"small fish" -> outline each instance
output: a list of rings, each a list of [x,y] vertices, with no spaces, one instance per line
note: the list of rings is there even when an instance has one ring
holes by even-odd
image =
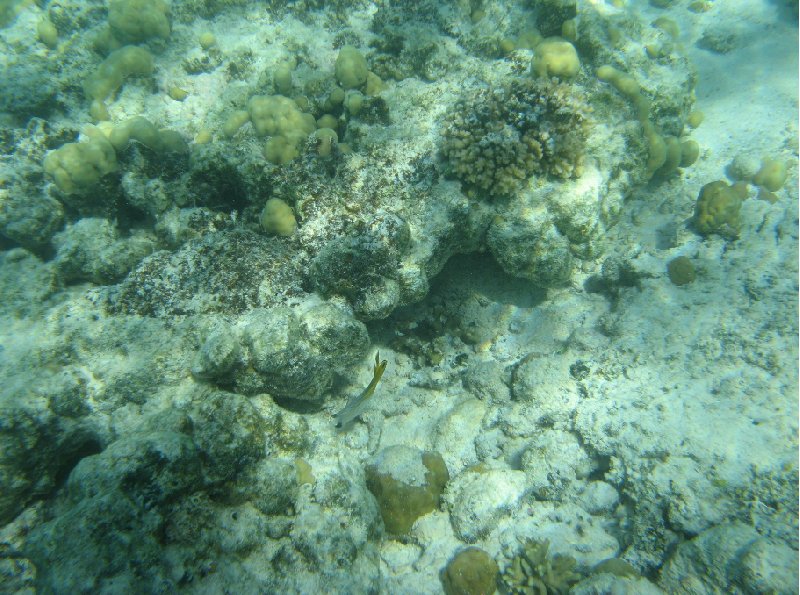
[[[382,376],[387,365],[387,360],[380,360],[379,352],[376,352],[374,368],[373,369],[373,378],[367,387],[358,395],[350,398],[344,408],[335,416],[336,421],[335,428],[342,429],[348,426],[365,410],[368,400],[374,393],[376,387]]]

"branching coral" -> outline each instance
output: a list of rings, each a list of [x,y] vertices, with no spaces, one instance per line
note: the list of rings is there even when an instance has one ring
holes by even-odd
[[[442,155],[448,160],[452,173],[464,182],[494,195],[512,194],[526,180],[537,174],[566,179],[580,176],[584,158],[584,148],[588,125],[587,108],[582,98],[573,86],[549,80],[518,79],[503,88],[482,90],[475,97],[459,100],[449,114],[443,133]]]
[[[575,570],[576,561],[572,556],[558,555],[548,558],[549,540],[537,541],[528,539],[525,543],[522,550],[513,559],[502,575],[502,581],[509,595],[559,595],[568,593],[571,586],[584,577]]]

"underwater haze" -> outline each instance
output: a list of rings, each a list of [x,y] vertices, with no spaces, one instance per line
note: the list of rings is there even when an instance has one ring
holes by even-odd
[[[598,595],[798,593],[798,4],[789,0],[0,0],[0,594],[18,594]]]

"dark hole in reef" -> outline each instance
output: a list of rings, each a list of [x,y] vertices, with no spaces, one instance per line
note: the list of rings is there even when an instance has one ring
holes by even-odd
[[[60,487],[64,483],[74,467],[84,458],[90,456],[98,454],[103,451],[103,446],[98,437],[91,433],[87,432],[80,432],[66,441],[58,451],[56,466],[55,485]]]
[[[611,461],[609,456],[602,455],[602,456],[595,456],[596,465],[595,469],[590,474],[588,478],[591,481],[596,481],[605,480],[605,476],[611,467]]]
[[[321,411],[321,405],[316,402],[307,401],[296,399],[286,398],[273,395],[274,402],[279,406],[295,413],[306,414],[315,413]],[[334,391],[332,394],[336,394]]]
[[[543,302],[546,296],[546,291],[533,285],[530,281],[513,277],[505,273],[491,255],[484,253],[455,254],[446,262],[439,273],[430,282],[430,291],[424,299],[417,303],[401,307],[385,320],[368,323],[369,334],[374,343],[390,345],[394,349],[418,356],[422,355],[426,365],[436,365],[435,349],[430,345],[439,337],[451,334],[460,334],[467,344],[473,342],[470,338],[479,335],[491,318],[491,312],[484,317],[480,310],[485,307],[488,311],[505,306],[528,309],[533,308]],[[465,319],[465,312],[475,313],[481,321]],[[467,364],[463,355],[459,360],[459,365]]]

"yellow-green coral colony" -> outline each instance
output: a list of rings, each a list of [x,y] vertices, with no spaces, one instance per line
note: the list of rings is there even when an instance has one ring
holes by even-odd
[[[698,232],[703,235],[717,234],[728,239],[734,239],[738,237],[741,226],[740,210],[743,202],[748,196],[746,183],[738,183],[730,185],[724,181],[717,181],[704,185],[701,189],[695,208],[693,223]]]
[[[403,535],[408,533],[416,520],[420,517],[432,511],[437,507],[440,496],[449,479],[447,467],[439,453],[431,451],[422,453],[421,458],[424,469],[424,480],[417,485],[412,485],[394,477],[389,473],[383,473],[378,465],[369,465],[366,470],[367,487],[375,497],[387,532],[393,535]]]
[[[135,117],[113,128],[108,135],[111,143],[117,151],[123,149],[130,140],[134,140],[159,153],[168,153],[173,152],[182,153],[188,151],[188,145],[180,134],[171,130],[159,129],[144,117]]]
[[[53,50],[58,44],[58,32],[54,24],[47,18],[42,18],[37,24],[37,37],[44,45]]]
[[[753,183],[771,192],[775,192],[781,189],[786,181],[787,175],[786,162],[768,157],[763,160],[761,167],[753,178]]]
[[[640,86],[633,77],[609,65],[604,65],[597,69],[596,74],[599,80],[610,84],[631,102],[642,125],[644,135],[648,149],[648,157],[646,166],[649,177],[664,178],[675,172],[679,167],[687,167],[693,164],[698,159],[700,152],[699,146],[695,141],[689,140],[682,141],[676,137],[670,135],[662,136],[649,119],[650,107],[650,102],[641,92]],[[699,118],[695,117],[694,121],[699,126]]]
[[[286,202],[277,198],[272,198],[267,201],[260,216],[260,223],[265,232],[271,235],[276,235],[285,237],[293,234],[296,228],[296,221],[294,212]]]
[[[469,547],[462,550],[450,559],[439,575],[445,595],[489,595],[495,592],[499,571],[496,561],[485,551],[476,547]]]
[[[159,129],[143,117],[135,117],[115,127],[106,124],[102,131],[100,127],[88,127],[85,132],[87,139],[78,143],[68,143],[50,153],[45,157],[43,166],[45,172],[62,192],[72,194],[93,186],[105,175],[117,170],[116,152],[122,150],[130,140],[134,140],[159,153],[184,152],[188,150],[188,145],[181,135],[175,131]]]
[[[537,29],[529,29],[521,32],[515,39],[509,38],[504,38],[499,41],[499,48],[502,53],[507,54],[517,49],[527,49],[532,50],[544,39]]]
[[[692,128],[696,128],[700,126],[704,119],[704,114],[700,111],[695,110],[691,111],[687,117],[687,124]]]
[[[550,37],[543,39],[540,33],[534,29],[522,32],[516,39],[504,38],[499,41],[498,48],[502,53],[507,54],[517,49],[530,49],[535,52],[531,63],[531,75],[538,77],[555,77],[563,79],[575,77],[580,72],[580,61],[573,42],[577,35],[575,21],[566,21],[562,26],[563,37]]]
[[[45,157],[43,166],[46,174],[51,177],[58,188],[68,194],[74,193],[91,186],[98,182],[102,176],[117,170],[116,154],[113,146],[102,132],[96,128],[90,128],[86,130],[87,140],[77,143],[68,143],[50,153]]]
[[[208,50],[216,45],[216,38],[213,33],[207,31],[201,33],[198,38],[198,42],[200,46],[203,50]]]
[[[344,46],[338,53],[334,68],[336,80],[340,86],[335,86],[320,105],[322,115],[315,122],[310,101],[304,96],[288,97],[293,88],[292,72],[296,65],[295,59],[286,60],[277,65],[272,75],[273,88],[278,92],[273,95],[257,95],[250,98],[245,109],[233,111],[224,121],[221,131],[224,138],[233,138],[242,127],[249,122],[257,136],[268,137],[264,147],[265,159],[276,165],[286,165],[300,155],[303,143],[313,134],[319,157],[328,157],[338,142],[339,119],[333,114],[342,114],[342,109],[351,116],[357,115],[364,106],[365,96],[359,89],[363,89],[368,95],[375,95],[384,87],[380,78],[368,71],[366,58],[353,46]]]
[[[95,99],[91,103],[89,109],[89,113],[93,120],[97,122],[111,120],[110,115],[107,107],[103,101]]]
[[[134,43],[144,41],[153,37],[165,39],[170,35],[170,24],[168,14],[169,9],[164,0],[109,0],[108,17],[109,26],[114,37],[122,43]]]
[[[131,76],[142,76],[151,74],[153,70],[153,62],[151,54],[145,49],[137,46],[126,46],[112,52],[84,82],[84,90],[87,97],[94,100],[103,101],[117,91],[125,79]]]
[[[250,122],[257,136],[269,136],[264,150],[266,158],[271,162],[278,165],[286,164],[299,155],[299,146],[318,126],[312,115],[301,110],[295,101],[282,95],[270,95],[268,96],[255,96],[250,99],[246,110],[237,110],[230,114],[222,126],[222,132],[225,137],[232,138],[242,126]]]
[[[331,154],[338,141],[338,136],[334,130],[330,128],[319,128],[313,133],[317,143],[317,152],[320,157],[329,157]]]
[[[222,134],[228,138],[232,138],[240,128],[250,121],[250,113],[246,110],[237,110],[230,114],[223,124],[222,129]]]
[[[277,92],[284,95],[289,95],[292,90],[292,72],[295,66],[294,60],[285,61],[278,65],[273,74],[273,84]]]
[[[340,50],[335,63],[335,77],[344,89],[352,89],[359,88],[367,82],[368,68],[366,60],[362,54],[353,46],[344,46]]]
[[[167,93],[170,98],[176,101],[184,101],[188,96],[188,92],[185,90],[175,85],[168,86]]]
[[[532,73],[540,77],[573,78],[580,70],[580,62],[575,47],[568,41],[561,38],[554,37],[545,39],[535,47],[531,68]]]

